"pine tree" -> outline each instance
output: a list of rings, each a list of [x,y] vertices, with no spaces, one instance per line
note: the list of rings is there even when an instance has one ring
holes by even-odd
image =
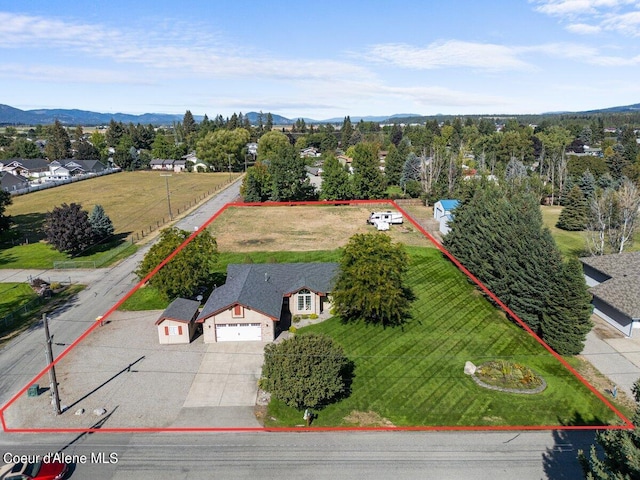
[[[576,184],[565,198],[565,203],[555,227],[568,231],[581,231],[586,228],[589,218],[589,206],[581,188]]]
[[[593,174],[588,169],[583,172],[581,177],[578,182],[578,184],[585,198],[588,201],[593,198],[596,188],[596,182]]]
[[[387,156],[385,160],[385,169],[384,173],[387,185],[399,185],[405,159],[402,156],[401,151],[394,145],[390,145]]]
[[[487,184],[486,188],[476,190],[473,197],[456,208],[454,219],[450,224],[451,230],[444,239],[444,246],[503,302],[537,333],[541,331],[543,314],[548,293],[555,274],[561,266],[560,254],[549,231],[543,227],[542,218],[537,199],[532,195],[515,190],[508,196],[498,187]]]
[[[359,199],[377,199],[383,197],[385,189],[384,182],[384,178],[379,166],[378,150],[377,145],[370,143],[360,143],[355,146],[352,165],[354,172],[353,176],[354,196]]]
[[[114,234],[114,229],[112,221],[105,212],[102,206],[97,204],[89,215],[89,222],[93,230],[95,239],[100,241],[109,237]]]
[[[71,148],[71,142],[68,134],[66,130],[58,120],[56,119],[55,123],[47,128],[49,132],[47,143],[45,147],[45,154],[50,161],[70,158]]]
[[[588,455],[581,449],[578,453],[578,457],[586,478],[590,480],[634,480],[640,478],[640,380],[635,382],[632,390],[637,404],[635,412],[631,420],[635,427],[633,430],[599,430],[596,434],[596,440],[601,450],[601,455],[593,444]]]
[[[341,145],[344,150],[349,144],[349,142],[354,131],[351,121],[349,116],[346,116],[343,121],[343,124],[341,128]]]
[[[0,235],[10,228],[12,221],[10,216],[5,214],[6,207],[12,204],[12,198],[9,192],[4,190],[0,189]]]
[[[593,326],[590,318],[592,311],[591,298],[585,282],[581,262],[574,257],[564,263],[561,270],[551,285],[551,289],[547,298],[547,304],[543,318],[542,335],[546,343],[558,353],[562,355],[579,355],[583,349],[586,336]]]
[[[350,200],[353,196],[350,175],[345,167],[341,165],[339,161],[334,156],[330,156],[325,161],[323,167],[321,191],[320,198],[324,200]]]

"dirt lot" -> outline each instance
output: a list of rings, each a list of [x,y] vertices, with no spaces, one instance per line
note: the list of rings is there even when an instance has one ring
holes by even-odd
[[[210,229],[217,240],[220,251],[242,252],[271,251],[296,251],[331,250],[345,245],[351,236],[358,233],[374,232],[376,228],[366,223],[371,211],[384,211],[392,209],[384,206],[345,206],[237,207],[229,208],[213,223]],[[416,246],[431,246],[430,242],[407,220],[401,225],[392,225],[388,233],[394,241]]]

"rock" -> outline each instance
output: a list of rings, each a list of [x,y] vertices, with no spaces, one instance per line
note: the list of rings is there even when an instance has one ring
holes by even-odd
[[[472,362],[468,361],[465,364],[464,369],[464,373],[468,375],[472,375],[475,374],[477,368]]]
[[[85,409],[83,408],[79,408],[81,409],[76,410],[75,415],[80,416],[78,415],[83,415],[85,413]]]
[[[101,416],[105,414],[106,414],[106,409],[102,408],[98,408],[93,411],[93,414],[97,416]]]

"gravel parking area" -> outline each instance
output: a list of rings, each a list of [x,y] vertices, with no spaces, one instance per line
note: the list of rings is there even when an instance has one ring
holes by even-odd
[[[236,343],[204,344],[200,335],[189,345],[159,345],[155,322],[162,311],[116,312],[110,316],[105,325],[96,329],[57,364],[56,369],[62,405],[68,408],[60,415],[55,415],[48,390],[48,375],[40,379],[41,393],[36,397],[29,397],[25,393],[5,411],[5,420],[9,428],[90,428],[95,425],[111,428],[151,428],[220,426],[233,427],[259,427],[253,411],[257,394],[257,381],[261,369],[264,344],[255,342]],[[94,415],[95,409],[106,409],[105,415]]]

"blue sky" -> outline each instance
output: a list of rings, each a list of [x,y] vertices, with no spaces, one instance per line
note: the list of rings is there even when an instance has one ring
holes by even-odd
[[[562,110],[577,111],[640,103],[640,0],[561,0],[333,1],[162,1],[32,1],[0,2],[0,102],[22,109],[71,108],[114,113],[183,113],[188,109],[198,116],[267,110],[292,118],[303,116],[318,119],[359,115],[537,113]]]

